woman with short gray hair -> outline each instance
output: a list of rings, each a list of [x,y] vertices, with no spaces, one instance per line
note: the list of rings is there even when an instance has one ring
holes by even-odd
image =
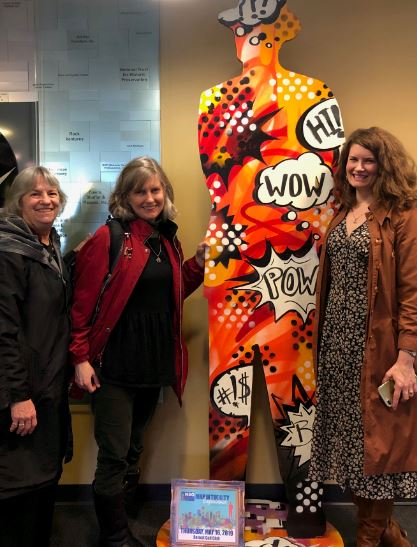
[[[67,272],[61,256],[59,239],[53,225],[57,216],[62,212],[66,199],[57,179],[44,167],[34,166],[25,169],[18,174],[9,190],[0,220],[0,489],[0,531],[2,547],[23,546],[46,547],[49,543],[56,490],[62,470],[62,463],[67,447],[69,424],[69,411],[67,393],[68,377],[69,303]]]

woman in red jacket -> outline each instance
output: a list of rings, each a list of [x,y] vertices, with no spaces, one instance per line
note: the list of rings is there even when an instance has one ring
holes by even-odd
[[[184,262],[180,244],[176,236],[177,226],[172,220],[177,212],[173,204],[173,189],[166,175],[155,160],[143,157],[132,160],[122,170],[110,199],[109,210],[113,217],[122,223],[124,234],[120,256],[111,274],[109,263],[110,233],[107,225],[101,227],[87,243],[77,257],[72,315],[73,327],[70,347],[77,385],[92,394],[92,404],[95,417],[95,437],[99,448],[93,489],[96,512],[100,527],[101,545],[134,545],[135,541],[129,534],[125,509],[125,493],[136,489],[139,475],[138,462],[143,449],[142,440],[143,433],[155,410],[161,386],[173,386],[180,402],[187,375],[187,352],[181,332],[183,302],[203,281],[205,243],[199,243],[195,257]]]

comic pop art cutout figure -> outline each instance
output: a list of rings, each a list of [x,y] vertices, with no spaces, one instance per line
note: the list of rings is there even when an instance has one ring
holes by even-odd
[[[300,22],[287,8],[285,0],[241,0],[236,8],[221,12],[219,21],[233,30],[238,56],[243,65],[242,74],[202,92],[199,122],[199,142],[201,161],[212,203],[212,210],[207,236],[211,249],[206,265],[205,292],[209,305],[210,373],[210,478],[221,480],[245,480],[249,437],[253,370],[260,366],[265,375],[281,473],[289,502],[287,529],[290,536],[311,537],[323,534],[325,523],[321,507],[322,487],[307,481],[315,407],[315,383],[312,356],[312,325],[319,251],[326,228],[334,213],[332,173],[344,135],[339,107],[328,86],[312,77],[296,73],[279,65],[279,52],[283,43],[294,38],[300,29]]]

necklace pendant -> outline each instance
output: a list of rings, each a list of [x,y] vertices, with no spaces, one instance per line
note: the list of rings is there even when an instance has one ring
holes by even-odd
[[[158,263],[161,263],[162,261],[160,257],[159,256],[156,258],[156,262]]]

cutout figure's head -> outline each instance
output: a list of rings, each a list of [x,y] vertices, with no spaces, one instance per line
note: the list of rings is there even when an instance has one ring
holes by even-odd
[[[244,63],[256,58],[260,59],[261,64],[267,64],[276,58],[276,50],[280,48],[283,43],[294,38],[300,29],[299,21],[285,6],[287,0],[240,0],[237,7],[220,13],[218,18],[220,22],[233,30],[235,37],[238,58]]]
[[[227,26],[231,27],[238,24],[248,32],[254,27],[262,23],[266,23],[266,24],[274,22],[279,16],[281,9],[285,4],[287,0],[240,0],[238,6],[220,13],[219,16],[219,21]]]

